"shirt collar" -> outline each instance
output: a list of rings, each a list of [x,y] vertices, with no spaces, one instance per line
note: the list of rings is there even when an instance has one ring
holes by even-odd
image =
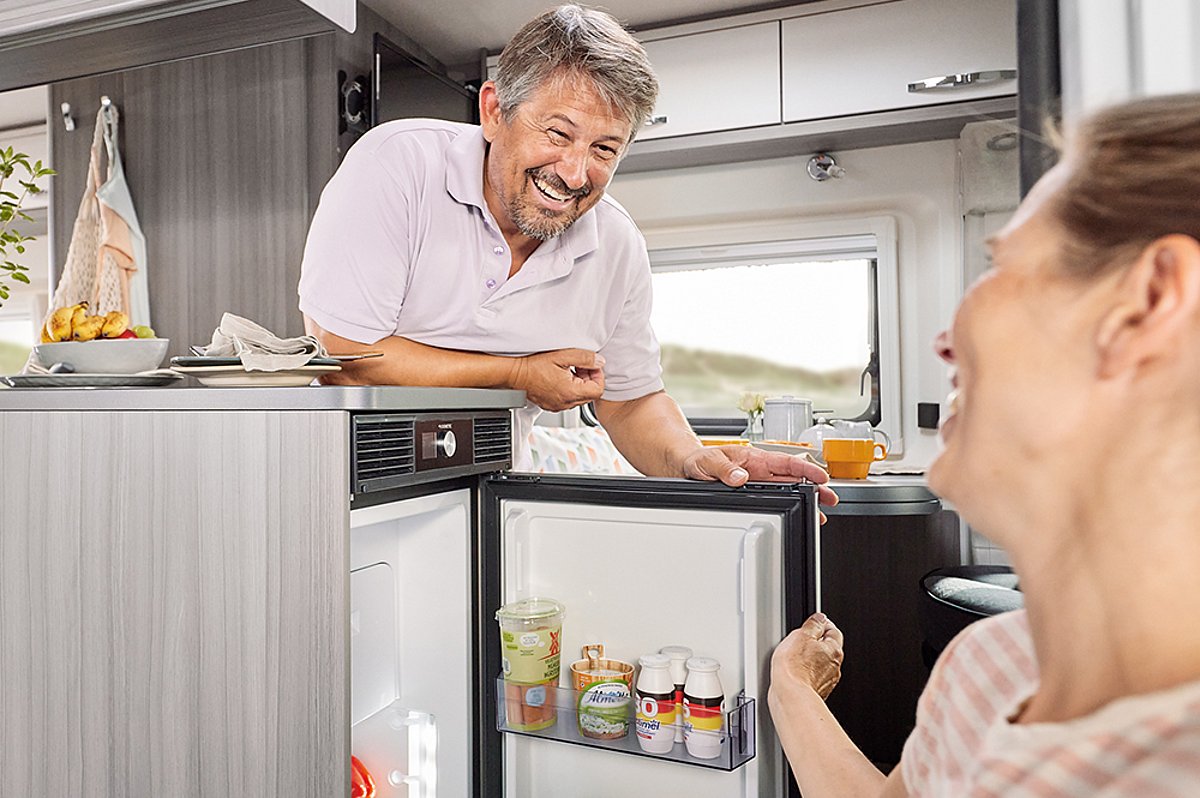
[[[491,218],[483,193],[483,180],[484,158],[487,145],[480,126],[474,126],[461,133],[450,145],[447,151],[446,190],[456,202],[476,207],[484,214],[484,218]],[[596,207],[581,216],[566,232],[547,244],[554,244],[553,251],[569,255],[570,262],[596,251],[598,244],[598,229],[596,219]]]

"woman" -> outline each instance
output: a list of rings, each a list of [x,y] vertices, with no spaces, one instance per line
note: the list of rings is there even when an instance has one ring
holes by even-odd
[[[848,740],[823,703],[840,672],[841,635],[827,619],[817,614],[779,646],[772,661],[771,713],[805,798],[828,796],[1200,796],[1200,94],[1147,99],[1107,110],[1091,118],[1069,139],[1063,161],[1039,182],[1006,228],[990,242],[994,265],[964,297],[951,329],[938,338],[938,352],[949,364],[953,389],[940,433],[944,448],[927,473],[931,488],[954,504],[970,523],[1009,551],[1024,592],[1026,609],[977,622],[951,642],[932,673],[898,767],[886,778]]]

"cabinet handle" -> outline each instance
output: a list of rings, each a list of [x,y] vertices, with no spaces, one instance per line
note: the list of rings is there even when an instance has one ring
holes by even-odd
[[[1013,69],[1000,69],[957,74],[950,74],[932,77],[908,84],[907,89],[909,93],[914,93],[935,90],[951,90],[970,85],[995,82],[1017,78],[1017,71]]]
[[[665,115],[654,115],[647,119],[643,126],[647,127],[651,127],[668,123],[668,117]]]

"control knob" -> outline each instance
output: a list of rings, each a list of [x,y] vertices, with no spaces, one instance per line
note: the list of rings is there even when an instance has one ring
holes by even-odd
[[[453,430],[438,431],[436,437],[436,443],[437,451],[443,456],[447,458],[453,458],[457,450],[457,442]]]

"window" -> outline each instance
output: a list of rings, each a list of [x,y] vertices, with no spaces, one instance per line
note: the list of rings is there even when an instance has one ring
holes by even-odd
[[[28,302],[21,294],[14,293],[0,310],[0,375],[14,374],[20,372],[28,358],[35,340],[32,303]]]
[[[667,391],[678,401],[699,433],[738,433],[745,427],[745,417],[735,408],[743,390],[771,396],[791,395],[813,399],[815,411],[841,418],[866,419],[878,424],[882,418],[880,379],[880,253],[876,234],[651,250],[654,295],[653,326],[660,343]]]

